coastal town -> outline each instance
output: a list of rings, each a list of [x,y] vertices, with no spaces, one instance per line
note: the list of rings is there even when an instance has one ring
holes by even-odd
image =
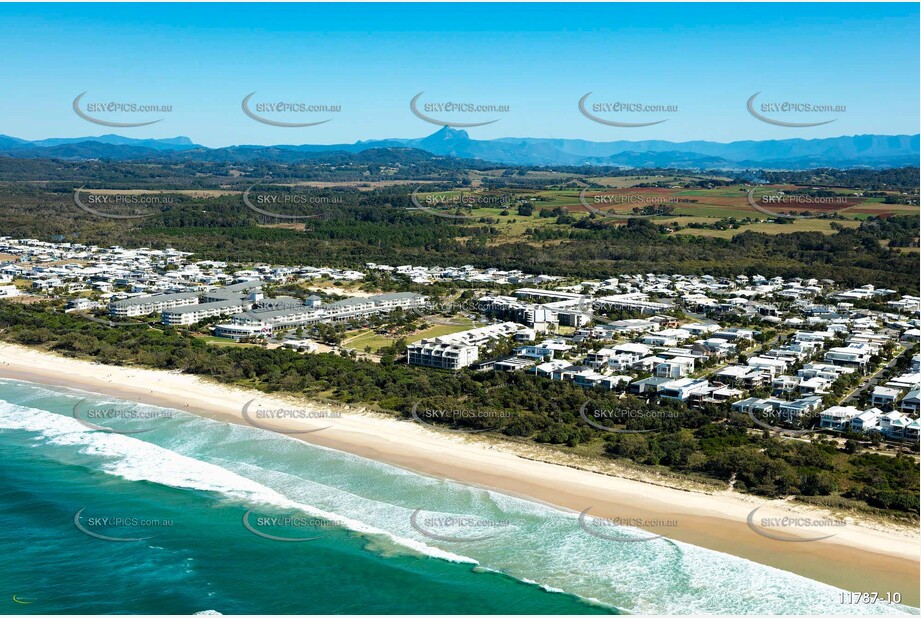
[[[216,344],[287,347],[308,353],[341,353],[378,361],[383,344],[403,340],[399,361],[433,371],[527,372],[540,379],[566,381],[583,388],[611,391],[694,409],[709,406],[751,416],[763,429],[791,435],[809,430],[882,444],[917,445],[921,389],[919,297],[869,285],[849,289],[831,280],[653,274],[622,275],[602,280],[575,281],[561,277],[472,267],[431,267],[367,263],[362,270],[196,261],[191,253],[172,250],[132,249],[4,237],[0,239],[0,297],[17,303],[56,298],[64,311],[116,326],[145,325],[154,328],[183,328]],[[320,325],[336,325],[341,336],[333,344],[325,340]],[[388,290],[373,289],[373,282],[388,281]]]
[[[78,3],[0,3],[4,59],[0,167],[0,558],[3,616],[596,617],[921,616],[921,147],[918,78],[921,2],[695,2],[491,3],[189,2]]]

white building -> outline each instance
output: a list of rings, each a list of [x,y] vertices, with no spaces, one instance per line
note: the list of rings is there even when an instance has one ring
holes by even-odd
[[[845,431],[849,426],[853,419],[861,414],[860,410],[852,406],[834,406],[825,410],[820,413],[820,428],[836,431]]]
[[[869,363],[870,359],[874,352],[872,347],[866,343],[854,343],[844,347],[835,347],[831,348],[825,353],[824,358],[827,361],[836,364],[848,366],[857,366],[862,367]]]
[[[180,292],[182,293],[163,294],[148,296],[143,296],[115,301],[109,305],[109,314],[114,317],[135,317],[199,303],[199,293],[195,292]]]
[[[407,360],[409,364],[443,369],[456,370],[469,366],[479,360],[479,347],[491,341],[513,336],[524,327],[514,322],[504,322],[483,327],[430,339],[424,339],[407,347]]]
[[[693,372],[695,364],[695,359],[687,356],[678,356],[667,360],[657,365],[655,369],[655,375],[659,377],[674,378],[672,379],[682,378]]]
[[[892,408],[902,391],[898,389],[881,386],[877,386],[872,390],[871,401],[871,405],[883,409],[888,409]]]
[[[708,380],[704,379],[684,378],[672,381],[660,385],[658,391],[659,396],[668,399],[673,399],[681,401],[686,401],[697,391],[702,391],[708,388]]]
[[[242,313],[246,309],[242,300],[222,300],[218,301],[195,304],[163,310],[161,320],[162,324],[170,326],[193,325],[203,320],[220,316]]]

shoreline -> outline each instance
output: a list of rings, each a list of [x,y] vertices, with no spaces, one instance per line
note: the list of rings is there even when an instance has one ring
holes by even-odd
[[[72,388],[151,405],[179,410],[225,422],[245,424],[241,408],[250,400],[278,407],[297,405],[301,409],[342,412],[342,418],[279,422],[279,426],[324,430],[290,435],[313,444],[343,451],[433,477],[448,479],[577,512],[591,508],[591,516],[640,520],[677,520],[677,526],[657,529],[646,527],[651,533],[751,560],[851,591],[900,592],[904,604],[919,607],[919,537],[917,529],[851,518],[833,537],[812,542],[785,542],[756,533],[747,522],[754,508],[760,517],[832,517],[830,510],[724,491],[700,491],[614,476],[566,464],[548,462],[553,453],[547,448],[538,455],[522,453],[522,445],[426,428],[420,424],[293,397],[274,397],[177,372],[113,366],[72,359],[23,346],[1,343],[0,348],[0,377],[46,385]]]

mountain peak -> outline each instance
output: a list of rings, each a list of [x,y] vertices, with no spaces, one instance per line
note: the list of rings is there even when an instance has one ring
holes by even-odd
[[[432,141],[436,140],[447,141],[457,141],[459,140],[466,141],[470,140],[468,133],[464,130],[458,130],[446,125],[434,133],[425,138],[424,141]]]
[[[374,140],[349,144],[282,146],[253,146],[238,148],[213,149],[197,146],[187,137],[156,139],[127,138],[112,134],[78,138],[54,138],[32,141],[0,135],[0,155],[17,157],[112,158],[122,160],[142,160],[169,157],[179,160],[221,161],[242,158],[249,160],[280,160],[285,157],[291,160],[331,151],[358,153],[368,150],[387,148],[402,156],[400,149],[408,148],[421,150],[440,157],[448,156],[492,162],[504,165],[588,165],[626,167],[678,167],[686,169],[743,169],[755,167],[774,169],[809,169],[819,167],[885,167],[918,166],[919,135],[868,135],[805,139],[799,138],[764,141],[742,141],[723,143],[703,141],[673,142],[658,140],[598,142],[542,138],[504,138],[488,140],[471,139],[465,130],[443,126],[425,138]]]

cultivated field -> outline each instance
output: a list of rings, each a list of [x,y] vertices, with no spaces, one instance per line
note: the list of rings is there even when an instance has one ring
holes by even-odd
[[[835,195],[812,195],[806,192],[794,193],[805,188],[788,185],[757,186],[751,199],[762,208],[754,208],[748,199],[752,185],[737,184],[710,188],[684,187],[679,185],[701,181],[700,177],[682,176],[669,177],[631,176],[625,177],[594,177],[589,180],[596,184],[605,184],[612,188],[576,189],[551,186],[545,189],[469,190],[463,192],[466,196],[489,197],[505,196],[509,203],[501,207],[475,207],[462,210],[471,219],[457,219],[463,225],[490,225],[499,230],[499,237],[490,239],[490,245],[527,240],[527,230],[558,225],[555,217],[539,217],[540,211],[564,210],[577,220],[594,212],[596,216],[607,213],[618,216],[610,219],[610,225],[622,224],[631,215],[643,214],[655,222],[684,228],[673,232],[678,234],[728,238],[748,230],[770,234],[782,234],[803,231],[834,233],[831,224],[835,221],[846,227],[856,227],[861,220],[871,216],[882,217],[920,212],[917,206],[902,204],[886,204],[883,197],[864,197],[851,190],[831,190]],[[686,228],[690,224],[717,224],[731,218],[743,224],[736,229]],[[835,219],[801,218],[782,224],[768,221],[787,214],[815,216],[838,214]],[[426,196],[437,196],[443,199],[460,196],[462,191],[417,194],[421,203],[427,207]],[[518,215],[518,204],[531,204],[535,212],[530,216]],[[668,186],[650,187],[633,186],[654,182]],[[453,214],[453,208],[444,206],[435,210]],[[490,218],[489,223],[478,223],[480,217]],[[589,207],[583,205],[580,194]]]

